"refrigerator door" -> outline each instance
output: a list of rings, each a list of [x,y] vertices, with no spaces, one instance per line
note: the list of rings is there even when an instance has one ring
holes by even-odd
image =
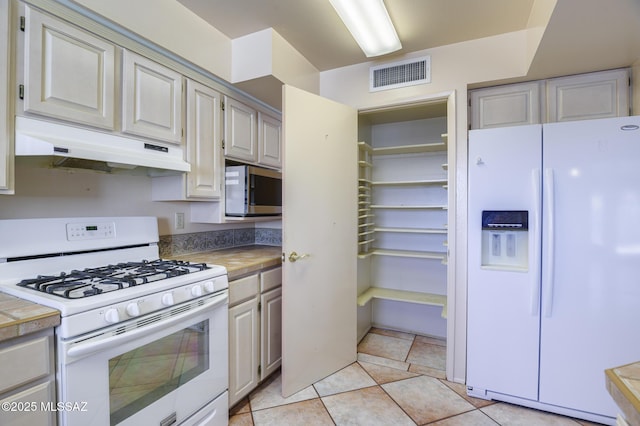
[[[543,162],[544,187],[542,301],[540,367],[540,402],[613,417],[619,412],[606,390],[604,370],[640,360],[640,340],[637,336],[640,322],[640,211],[640,130],[630,130],[635,126],[640,126],[640,116],[544,125]],[[620,130],[626,125],[633,125],[627,130]]]
[[[470,131],[469,146],[468,279],[467,386],[478,396],[485,396],[484,392],[507,394],[536,401],[538,394],[539,305],[540,200],[541,125],[533,125]],[[529,225],[528,231],[482,230],[482,211],[527,211]],[[528,232],[528,241],[526,247],[519,247],[526,253],[514,253],[514,248],[509,246],[507,234],[519,238]],[[524,254],[524,265],[517,267],[508,264],[508,260]],[[495,247],[483,247],[483,235],[495,241]],[[486,256],[488,248],[490,256]]]

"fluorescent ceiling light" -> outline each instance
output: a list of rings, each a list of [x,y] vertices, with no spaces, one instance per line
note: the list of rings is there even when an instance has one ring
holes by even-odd
[[[401,44],[384,4],[383,0],[329,0],[367,57],[373,57],[389,53],[401,49]]]

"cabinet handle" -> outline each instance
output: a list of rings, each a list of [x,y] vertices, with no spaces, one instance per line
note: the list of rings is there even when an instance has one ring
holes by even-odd
[[[311,256],[308,254],[299,255],[294,251],[292,252],[291,252],[288,258],[290,262],[296,262],[297,260],[301,260]]]

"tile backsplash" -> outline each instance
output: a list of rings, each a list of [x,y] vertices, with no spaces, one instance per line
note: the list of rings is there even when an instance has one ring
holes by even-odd
[[[240,229],[234,229],[182,234],[160,236],[159,243],[159,249],[161,257],[230,248],[238,246],[255,245],[282,246],[282,230],[274,228],[242,228]]]

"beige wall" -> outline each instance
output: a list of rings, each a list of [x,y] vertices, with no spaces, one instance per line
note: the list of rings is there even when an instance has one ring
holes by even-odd
[[[56,169],[34,163],[32,159],[19,158],[16,162],[16,186],[15,195],[0,196],[0,219],[49,217],[149,215],[158,217],[160,235],[207,231],[211,230],[253,227],[253,224],[211,225],[190,223],[190,212],[189,202],[151,202],[151,179],[145,174],[134,175],[127,172],[120,174],[110,174],[86,170]],[[185,212],[185,230],[174,230],[174,215],[178,212]]]
[[[277,80],[314,93],[319,92],[319,73],[317,69],[279,34],[274,29],[269,28],[243,37],[234,39],[232,43],[233,52],[232,57],[232,83],[244,81],[271,75]]]
[[[108,0],[75,0],[75,2],[124,27],[227,81],[231,81],[231,40],[223,34],[175,0]]]

